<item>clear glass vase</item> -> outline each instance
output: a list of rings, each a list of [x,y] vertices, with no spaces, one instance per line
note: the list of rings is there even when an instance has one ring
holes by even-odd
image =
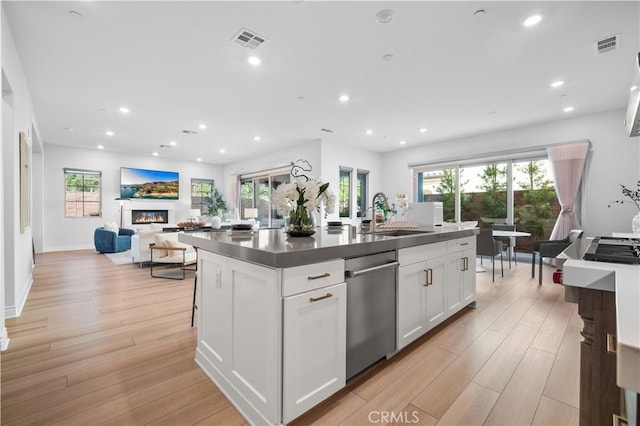
[[[307,237],[315,234],[316,230],[315,216],[303,207],[298,207],[295,211],[291,212],[285,223],[285,231],[288,236],[295,237]]]
[[[640,212],[639,212],[633,217],[632,222],[632,232],[635,233],[640,233]]]

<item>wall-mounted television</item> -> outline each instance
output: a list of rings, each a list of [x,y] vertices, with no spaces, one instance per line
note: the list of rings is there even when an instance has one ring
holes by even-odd
[[[121,177],[120,196],[133,199],[152,199],[175,200],[179,200],[179,173],[175,172],[151,170],[121,167]]]

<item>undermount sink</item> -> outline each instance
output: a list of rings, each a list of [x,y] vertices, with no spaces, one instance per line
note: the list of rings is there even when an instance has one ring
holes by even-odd
[[[378,230],[370,233],[373,234],[388,236],[406,236],[424,234],[431,232],[429,231],[418,230],[412,229],[384,229]]]

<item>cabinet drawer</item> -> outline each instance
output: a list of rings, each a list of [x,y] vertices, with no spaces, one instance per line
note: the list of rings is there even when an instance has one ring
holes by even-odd
[[[338,259],[330,261],[288,268],[283,269],[282,282],[282,297],[286,297],[292,295],[297,294],[331,285],[340,283],[344,281],[344,259]]]
[[[404,248],[398,250],[398,260],[401,265],[407,265],[427,260],[446,255],[447,251],[447,242],[439,242],[437,243],[427,244],[419,246]]]
[[[447,251],[450,253],[467,249],[471,248],[475,248],[476,244],[476,236],[471,236],[473,237],[468,237],[451,240],[447,241]]]

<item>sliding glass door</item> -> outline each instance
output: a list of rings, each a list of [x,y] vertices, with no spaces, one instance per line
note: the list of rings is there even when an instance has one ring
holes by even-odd
[[[444,220],[448,222],[465,221],[478,221],[478,227],[491,228],[494,223],[515,224],[517,230],[532,233],[532,239],[548,239],[560,209],[554,187],[553,178],[548,159],[544,156],[536,156],[497,161],[486,161],[479,163],[466,162],[445,167],[422,167],[414,169],[416,195],[414,199],[418,202],[435,201],[443,201]],[[517,243],[530,246],[530,239],[519,239]]]
[[[257,215],[253,218],[259,221],[261,227],[280,227],[284,226],[284,218],[278,214],[271,204],[271,194],[279,185],[290,181],[290,174],[279,170],[271,174],[267,173],[248,177],[244,176],[240,178],[240,219],[251,219],[255,213]]]

